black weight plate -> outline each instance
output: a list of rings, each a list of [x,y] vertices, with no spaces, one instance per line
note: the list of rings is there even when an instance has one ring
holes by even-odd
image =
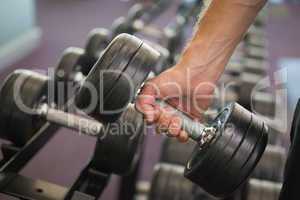
[[[279,146],[272,145],[268,145],[261,159],[251,175],[251,177],[259,179],[267,180],[277,182],[282,182],[283,180],[283,175],[286,157],[285,150],[283,147]]]
[[[222,171],[231,160],[242,143],[245,134],[250,124],[251,118],[251,114],[243,108],[237,104],[232,104],[226,108],[227,114],[220,115],[216,119],[217,122],[221,116],[226,118],[221,121],[223,121],[222,126],[219,131],[219,135],[217,140],[212,144],[206,148],[200,149],[196,148],[185,170],[185,176],[199,185],[205,190],[214,195],[220,195],[218,190],[222,190],[223,189],[218,187],[216,182],[212,182],[207,180],[214,180],[219,177],[218,172],[222,173]],[[227,177],[226,181],[230,182],[231,180]],[[234,130],[230,125],[230,124],[234,125]],[[228,139],[228,136],[232,138]],[[205,155],[209,153],[209,156]],[[222,191],[226,193],[228,191]]]
[[[42,99],[47,93],[47,87],[48,79],[47,77],[30,71],[24,70],[18,70],[10,77],[16,77],[15,81],[7,88],[9,91],[4,101],[9,102],[4,105],[10,105],[10,116],[8,116],[6,121],[7,125],[6,130],[9,134],[9,139],[18,146],[24,145],[39,129],[46,122],[39,118],[34,114],[33,109]],[[19,102],[23,103],[31,113],[26,110],[21,110],[21,105]],[[18,85],[19,89],[19,94],[15,89],[15,85]],[[13,96],[17,94],[17,100]]]
[[[72,97],[73,91],[75,84],[75,79],[74,79],[77,72],[79,72],[78,65],[79,60],[83,57],[84,53],[84,50],[80,48],[72,47],[68,47],[70,48],[65,49],[61,58],[55,70],[54,75],[54,85],[55,95],[54,99],[55,103],[59,105],[63,105]]]
[[[150,200],[163,200],[167,199],[174,200],[194,200],[194,190],[195,188],[193,183],[183,177],[184,167],[179,165],[165,164],[159,164],[155,166],[155,170],[154,175],[152,179],[151,186],[148,198]]]
[[[1,107],[0,112],[0,127],[1,133],[0,135],[2,139],[5,139],[12,140],[10,139],[15,137],[10,133],[9,127],[9,123],[11,116],[13,105],[13,99],[11,98],[13,95],[13,90],[14,84],[16,80],[19,76],[19,73],[15,71],[7,76],[3,82],[1,87],[0,94],[0,103]]]
[[[108,30],[103,28],[97,28],[92,30],[89,34],[86,46],[85,47],[85,53],[81,58],[78,63],[81,68],[81,72],[85,75],[87,75],[97,61],[101,55],[103,51],[109,43],[110,39],[110,34]]]
[[[66,49],[65,49],[61,58],[55,70],[55,78],[56,82],[59,82],[60,81],[64,83],[67,83],[74,80],[74,75],[77,71],[76,67],[79,60],[84,54],[85,53],[83,49],[74,47],[70,47]]]
[[[151,182],[151,186],[150,191],[148,197],[149,200],[154,200],[167,199],[163,196],[165,193],[165,189],[167,185],[168,181],[168,180],[170,177],[170,171],[168,166],[166,169],[166,166],[160,164],[155,166],[154,174]]]
[[[224,149],[227,145],[232,139],[232,133],[227,131],[218,131],[218,135],[216,137],[213,142],[212,142],[208,145],[203,146],[205,147],[196,146],[186,165],[184,176],[196,183],[205,189],[206,185],[207,175],[213,173],[212,169],[216,168],[215,164],[212,159],[217,155],[217,152],[223,152]],[[216,119],[221,119],[222,122],[226,122],[228,118],[229,114],[229,109],[224,109],[217,117]],[[197,174],[194,172],[198,172]]]
[[[131,23],[135,20],[139,19],[145,12],[146,9],[144,7],[141,3],[137,3],[131,7],[128,12],[127,17],[127,21],[131,22]]]
[[[136,52],[132,53],[132,57],[123,57],[124,53],[115,51],[116,52],[110,52],[116,54],[118,59],[122,61],[126,66],[123,67],[123,65],[119,63],[119,67],[114,67],[117,69],[117,73],[110,73],[107,71],[103,74],[101,83],[103,83],[103,101],[98,101],[94,110],[88,114],[100,121],[105,122],[111,122],[117,119],[126,107],[133,99],[136,92],[141,86],[155,62],[157,61],[159,54],[150,47],[137,38],[133,36],[128,36],[127,34],[123,34],[118,38],[126,37],[126,46],[128,46],[128,49],[132,49],[133,44],[141,44]],[[87,106],[86,101],[90,98],[87,90],[83,87],[77,96],[76,101],[80,108]],[[88,76],[86,80],[88,83],[92,83],[94,85],[100,82],[99,77],[96,76],[91,72]],[[103,54],[104,60],[107,54]],[[99,87],[98,94],[99,94],[101,90]],[[93,68],[98,68],[97,65]],[[96,71],[98,69],[92,70],[92,71]]]
[[[186,163],[188,159],[188,158],[192,153],[194,149],[196,144],[194,141],[190,140],[186,143],[181,143],[173,138],[167,137],[164,141],[162,147],[160,158],[160,162],[167,163],[175,164],[184,166]]]
[[[109,42],[109,34],[110,34],[108,30],[103,28],[95,28],[97,29],[93,29],[89,34],[87,42],[85,49],[88,56],[93,57],[98,59],[101,52],[101,51],[105,49]]]
[[[189,178],[189,174],[186,175],[187,171],[192,170],[194,170],[194,165],[197,165],[197,171],[203,171],[203,173],[201,173],[201,179],[207,179],[203,177],[208,175],[206,174],[211,174],[211,169],[213,169],[216,167],[213,162],[212,163],[214,156],[218,154],[216,153],[219,151],[223,152],[223,150],[231,140],[233,135],[229,132],[220,132],[219,130],[218,134],[212,143],[203,147],[201,147],[197,145],[190,156],[186,165],[185,176]],[[218,119],[222,118],[222,121],[226,121],[228,116],[228,114],[229,110],[225,109],[218,115]],[[196,178],[196,175],[192,177]]]
[[[200,169],[204,169],[206,172],[202,179],[208,178],[210,181],[215,179],[219,177],[218,172],[222,172],[228,163],[230,163],[232,159],[236,153],[239,147],[244,139],[244,135],[236,134],[237,131],[246,132],[251,122],[251,114],[246,110],[236,104],[232,104],[231,108],[228,109],[226,118],[226,113],[222,115],[225,117],[222,123],[224,124],[223,130],[221,135],[222,139],[220,139],[212,146],[210,148],[209,152],[211,152],[207,158],[206,162],[202,166]],[[223,116],[218,116],[216,121],[220,119]],[[238,126],[232,124],[234,123],[238,124]]]
[[[240,183],[236,182],[238,183],[234,186],[232,187],[239,187],[244,181],[246,179],[250,176],[260,159],[264,152],[268,141],[268,128],[267,128],[264,123],[262,130],[261,131],[261,136],[256,145],[253,149],[247,161],[239,172],[240,181],[241,181]]]
[[[82,109],[86,108],[90,105],[91,97],[89,86],[91,85],[95,88],[96,92],[96,97],[98,98],[96,107],[95,105],[95,110],[91,115],[98,113],[102,108],[100,103],[104,104],[104,102],[100,102],[99,98],[104,99],[104,96],[112,89],[113,85],[109,84],[117,81],[120,77],[123,71],[127,68],[128,64],[133,57],[136,53],[142,44],[142,41],[134,37],[127,34],[121,34],[114,39],[105,50],[101,57],[96,63],[87,76],[85,80],[85,84],[81,87],[75,100],[78,107]],[[111,75],[106,75],[109,73]]]
[[[211,180],[213,183],[218,182],[219,185],[222,186],[222,190],[227,191],[232,193],[233,189],[237,189],[240,184],[244,182],[247,177],[253,170],[253,165],[256,165],[256,163],[250,163],[249,160],[253,155],[252,155],[255,150],[257,146],[258,142],[261,138],[263,127],[263,122],[259,120],[256,116],[252,116],[252,120],[249,128],[245,134],[245,138],[240,146],[236,151],[229,163],[221,170],[216,172],[216,180]]]
[[[97,141],[96,147],[92,161],[92,166],[96,169],[103,172],[119,174],[125,174],[129,172],[133,168],[137,161],[139,156],[139,149],[142,145],[144,134],[144,123],[142,115],[136,111],[133,105],[129,105],[127,109],[116,122],[106,124],[102,131],[103,138],[99,138]]]
[[[111,84],[112,88],[109,94],[104,97],[103,111],[109,111],[105,113],[98,113],[97,119],[105,121],[112,121],[116,120],[130,102],[132,102],[136,95],[138,90],[142,85],[151,70],[151,68],[158,59],[158,53],[152,50],[147,44],[143,43],[143,44],[139,50],[129,63],[125,71],[123,72],[121,77],[115,82],[107,82],[104,84]]]

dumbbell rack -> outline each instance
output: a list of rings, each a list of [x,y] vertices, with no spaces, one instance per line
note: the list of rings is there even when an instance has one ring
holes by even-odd
[[[70,188],[65,187],[41,180],[35,180],[19,174],[20,171],[37,153],[54,135],[58,127],[55,125],[47,123],[38,132],[24,147],[20,148],[10,145],[5,144],[0,147],[4,157],[0,162],[0,192],[23,200],[27,199],[34,200],[93,200],[98,198],[105,188],[109,179],[110,175],[98,172],[90,169],[89,164],[85,167]]]

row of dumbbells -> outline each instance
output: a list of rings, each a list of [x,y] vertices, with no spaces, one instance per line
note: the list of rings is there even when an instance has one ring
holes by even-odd
[[[113,24],[110,30],[100,28],[92,30],[89,35],[88,40],[84,49],[72,47],[65,50],[53,74],[51,72],[50,77],[27,70],[18,70],[9,75],[2,85],[0,95],[6,97],[1,99],[0,125],[1,129],[1,138],[11,142],[13,146],[21,147],[25,145],[50,122],[74,129],[80,129],[84,134],[102,136],[97,141],[94,153],[91,160],[91,167],[95,170],[106,173],[113,173],[121,175],[127,174],[134,168],[138,161],[141,146],[145,133],[144,124],[141,115],[135,110],[133,105],[129,105],[124,112],[111,115],[101,114],[94,112],[88,114],[98,120],[98,121],[84,119],[86,125],[78,125],[78,122],[83,120],[77,116],[64,112],[74,110],[68,105],[73,101],[77,90],[82,85],[92,69],[97,62],[105,51],[108,58],[110,54],[122,54],[118,59],[114,58],[115,69],[109,68],[112,66],[104,66],[109,63],[101,63],[101,70],[107,67],[107,70],[118,70],[124,59],[128,59],[128,56],[137,52],[141,44],[138,40],[126,39],[126,36],[121,37],[114,42],[111,42],[115,36],[122,32],[136,33],[142,31],[147,34],[153,34],[154,27],[147,30],[145,24],[149,23],[162,9],[155,7],[150,9],[150,12],[146,12],[145,7],[140,4],[136,4],[129,11],[127,17],[123,17],[116,20]],[[103,93],[104,107],[108,109],[113,109],[124,106],[128,100],[123,98],[120,103],[114,101],[118,96],[118,91],[123,90],[122,86],[122,81],[117,82],[118,78],[112,79],[110,75],[106,80],[106,86]],[[168,67],[170,62],[174,56],[166,49],[157,44],[148,42],[160,51],[159,60],[152,71],[158,73],[163,70],[162,67]],[[178,37],[177,32],[173,29],[179,26],[170,27],[169,25],[168,29],[161,30],[160,38],[168,45],[174,46],[174,37]],[[174,24],[180,24],[184,20],[188,20],[190,14],[186,12],[194,8],[196,2],[188,1],[182,4],[180,9],[182,14],[177,15],[180,20]],[[29,113],[19,108],[14,96],[15,92],[15,85],[18,89],[18,97],[20,102],[30,109]],[[140,50],[141,54],[135,54],[138,61],[143,53],[153,53],[145,47],[144,51]],[[138,85],[145,77],[135,77],[134,83]],[[134,71],[126,74],[132,76],[139,73]],[[138,18],[145,16],[143,21]],[[70,115],[73,122],[69,123]],[[148,61],[142,59],[142,63]],[[148,69],[143,73],[148,73]],[[131,68],[126,65],[127,69]],[[19,124],[16,128],[15,124]],[[122,130],[121,134],[118,130]],[[109,47],[104,51],[107,46]]]
[[[251,108],[251,91],[259,81],[263,79],[268,74],[267,47],[266,36],[264,28],[266,17],[266,11],[263,11],[258,17],[235,52],[230,61],[221,80],[221,84],[233,83],[225,93],[224,97],[225,103],[232,101],[239,101],[244,107]],[[187,161],[187,157],[194,151],[195,145],[192,141],[187,145],[183,145],[171,139],[167,138],[163,144],[160,161],[156,166],[151,184],[150,191],[148,195],[148,199],[216,199],[211,196],[195,185],[182,177],[183,171],[183,167]],[[273,200],[278,199],[280,192],[286,158],[286,154],[285,149],[277,144],[279,137],[277,132],[271,130],[269,137],[269,144],[261,160],[253,172],[248,182],[230,197],[225,199],[243,200],[262,199],[268,199]],[[252,101],[254,109],[263,115],[270,117],[274,116],[275,104],[275,100],[272,94],[265,91],[256,93]],[[213,109],[212,114],[220,105],[220,100],[217,100]],[[222,184],[216,184],[215,187],[222,187]]]
[[[143,134],[143,123],[142,116],[136,112],[129,102],[134,102],[135,95],[159,59],[160,54],[138,38],[126,34],[122,34],[113,40],[101,54],[87,75],[77,71],[78,62],[82,59],[82,54],[64,54],[59,66],[55,71],[55,77],[50,77],[27,70],[18,70],[11,74],[4,82],[0,92],[0,105],[3,106],[0,113],[1,137],[14,143],[19,146],[26,144],[44,124],[49,122],[76,130],[88,135],[98,136],[101,144],[97,144],[96,151],[93,161],[94,167],[100,171],[108,173],[124,174],[130,170],[135,162],[138,149]],[[237,188],[249,175],[264,151],[267,141],[267,129],[264,122],[238,104],[234,103],[224,109],[212,124],[206,125],[194,121],[178,111],[183,120],[183,127],[198,145],[185,168],[185,176],[215,196],[222,196],[227,195]],[[70,82],[76,85],[74,92],[60,108],[57,99],[62,96],[59,91],[64,89]],[[67,112],[73,104],[91,118]],[[212,163],[215,167],[216,176],[208,182],[205,180],[206,172],[212,173],[209,167]],[[129,129],[113,129],[109,126],[114,126],[116,121],[119,126],[130,124]],[[55,89],[53,101],[48,102],[52,95],[48,91],[52,81]],[[87,109],[94,96],[90,92],[91,86],[96,97],[94,107]],[[227,123],[239,127],[233,132],[227,128]],[[27,112],[17,105],[21,102],[32,112]],[[132,131],[139,136],[132,139]],[[112,133],[108,136],[104,137],[107,130]],[[219,167],[222,162],[227,168]],[[130,77],[131,84],[128,83],[128,79],[123,77]],[[116,111],[110,113],[102,112],[103,111]],[[221,184],[221,187],[215,187],[216,184]],[[236,142],[229,138],[236,138]],[[102,87],[97,87],[100,82]],[[103,71],[104,76],[100,76]],[[126,132],[117,132],[121,130]]]

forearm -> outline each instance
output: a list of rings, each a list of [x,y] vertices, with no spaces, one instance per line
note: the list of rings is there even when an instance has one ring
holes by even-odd
[[[220,76],[224,70],[225,67],[234,50],[251,24],[254,20],[257,14],[265,4],[267,0],[212,0],[210,5],[198,25],[193,38],[187,46],[179,62],[180,67],[196,71],[191,73],[196,77],[199,71],[202,75],[204,71],[208,80],[216,81]]]

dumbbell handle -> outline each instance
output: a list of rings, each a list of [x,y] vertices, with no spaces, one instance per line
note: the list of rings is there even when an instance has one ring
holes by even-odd
[[[214,137],[216,131],[215,128],[211,127],[208,127],[198,121],[196,121],[194,120],[185,113],[171,106],[174,110],[175,114],[182,120],[181,125],[182,129],[188,134],[189,138],[190,138],[195,141],[203,144]],[[169,104],[165,102],[160,100],[156,100],[157,104],[158,104],[162,107],[170,107],[170,105]]]
[[[37,113],[42,117],[48,121],[80,132],[86,135],[93,136],[99,136],[103,127],[103,124],[95,120],[69,113],[49,107],[47,104],[42,104],[38,109]],[[207,143],[209,141],[213,138],[216,130],[211,127],[207,127],[199,122],[192,119],[186,114],[174,108],[176,115],[180,117],[182,121],[182,129],[186,131],[189,137],[193,140],[201,144]],[[164,101],[157,100],[158,104],[163,107],[170,106]]]
[[[93,136],[100,136],[101,131],[103,127],[103,124],[95,120],[89,119],[88,118],[73,114],[69,113],[56,109],[50,107],[46,104],[42,104],[38,109],[38,114],[45,119],[50,122],[56,124],[75,130],[86,135]]]

